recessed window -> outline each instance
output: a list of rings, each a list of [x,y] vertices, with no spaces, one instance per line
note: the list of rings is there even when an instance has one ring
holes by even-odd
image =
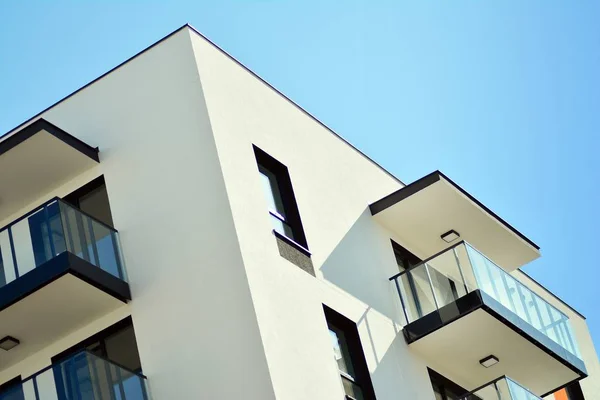
[[[461,399],[467,394],[467,390],[456,384],[450,380],[438,373],[428,368],[428,371],[431,381],[435,397],[435,400],[456,400]],[[474,399],[477,398],[475,395]]]
[[[263,190],[268,206],[268,213],[274,231],[306,249],[308,248],[290,178],[287,167],[254,145],[254,150],[260,175]]]
[[[106,187],[104,177],[100,176],[75,191],[64,197],[64,200],[85,213],[112,227],[113,225],[112,215]]]
[[[575,382],[562,389],[561,389],[553,394],[554,398],[557,400],[585,400],[581,387],[579,382]]]
[[[353,322],[330,308],[324,306],[334,358],[340,375],[341,383],[347,399],[366,400],[375,399],[375,396],[359,336],[356,326]]]

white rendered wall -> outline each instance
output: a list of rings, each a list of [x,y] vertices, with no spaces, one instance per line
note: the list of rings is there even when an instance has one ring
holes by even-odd
[[[395,289],[387,279],[398,271],[388,233],[372,219],[367,205],[403,186],[382,170],[199,36],[192,36],[193,45],[241,248],[277,399],[335,399],[343,396],[322,307],[326,304],[357,323],[378,399],[433,399],[433,393],[425,364],[409,351],[401,331],[400,316]],[[284,259],[279,254],[271,228],[253,151],[253,143],[288,167],[317,275],[316,279]]]
[[[182,29],[169,38],[43,114],[42,117],[89,144],[100,148],[101,163],[94,170],[95,175],[104,174],[115,226],[119,231],[133,297],[130,307],[144,372],[149,378],[150,389],[155,399],[192,399],[201,398],[214,399],[243,398],[270,399],[274,396],[225,190],[191,47],[189,30]],[[62,197],[74,188],[55,192]],[[48,362],[39,358],[40,369]],[[50,193],[39,201],[50,198]]]

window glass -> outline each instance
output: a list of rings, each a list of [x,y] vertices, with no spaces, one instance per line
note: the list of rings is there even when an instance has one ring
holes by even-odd
[[[265,196],[268,202],[269,210],[277,213],[285,219],[285,213],[281,196],[278,183],[276,177],[272,172],[261,166],[259,166],[259,170],[261,175],[261,179]]]
[[[346,341],[343,332],[338,331],[334,327],[329,330],[334,351],[334,356],[336,360],[339,370],[353,377],[354,377],[354,372],[353,367],[351,363]]]
[[[360,388],[356,383],[346,377],[342,375],[341,377],[342,381],[343,388],[346,395],[353,399],[360,400],[364,400],[361,389]]]
[[[352,398],[359,400],[363,399],[362,393],[360,387],[355,383],[356,378],[354,368],[349,351],[347,342],[344,333],[340,330],[330,326],[329,331],[332,345],[334,352],[334,358],[341,374],[341,378],[345,393]]]
[[[106,224],[112,227],[113,223],[106,186],[104,184],[93,190],[79,199],[79,208],[93,217]]]

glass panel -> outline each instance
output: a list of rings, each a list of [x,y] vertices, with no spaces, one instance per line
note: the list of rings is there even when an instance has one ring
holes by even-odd
[[[91,261],[88,248],[87,241],[84,231],[83,221],[79,212],[75,209],[62,202],[60,205],[63,216],[66,233],[67,248],[70,252],[87,261]]]
[[[261,166],[259,166],[260,175],[264,193],[268,203],[269,209],[276,212],[285,218],[285,212],[283,204],[281,195],[279,190],[279,186],[275,175],[267,169]]]
[[[346,341],[345,336],[343,332],[337,329],[330,327],[330,334],[332,346],[334,350],[334,356],[339,370],[344,373],[354,377],[354,371]]]
[[[72,253],[111,274],[123,280],[126,280],[123,270],[120,254],[120,248],[116,231],[100,222],[82,213],[65,203],[61,202],[61,206],[62,222],[66,228],[65,236],[67,249]]]
[[[581,358],[571,331],[568,317],[552,306],[516,279],[488,259],[479,252],[470,246],[466,245],[468,253],[479,288],[488,295],[498,301],[505,307],[517,315],[523,320],[574,355]]]
[[[452,303],[472,290],[478,289],[497,301],[507,309],[571,353],[581,359],[581,357],[567,316],[548,303],[512,276],[475,249],[464,242],[445,251],[415,268],[404,271],[394,277],[408,322],[412,322],[439,308]]]
[[[0,246],[0,287],[5,285],[6,283],[6,278],[4,270],[4,266],[2,249]]]
[[[506,379],[508,386],[510,392],[512,396],[511,399],[514,400],[539,400],[539,398],[530,392],[526,389],[510,379]]]
[[[443,253],[431,260],[427,262],[427,268],[429,272],[435,293],[438,308],[454,302],[459,298],[465,295],[467,291],[457,259],[456,254],[452,250]]]
[[[420,304],[415,292],[413,279],[409,272],[405,274],[401,275],[396,279],[401,299],[407,319],[406,323],[412,322],[423,316],[420,308]]]
[[[270,213],[270,217],[273,229],[279,233],[293,240],[294,240],[294,237],[293,232],[290,226],[285,222],[276,216]]]
[[[345,376],[341,375],[342,383],[344,390],[345,394],[350,397],[357,400],[362,400],[364,399],[361,388],[356,384],[347,378]]]
[[[92,217],[110,226],[113,226],[111,211],[106,187],[103,183],[101,186],[84,195],[78,199],[78,205],[81,210]]]
[[[145,380],[142,376],[87,352],[81,352],[64,361],[60,362],[22,382],[15,385],[0,393],[0,400],[21,400],[25,399],[54,400],[58,399],[65,400],[100,400],[104,399],[123,400],[149,400]]]
[[[53,257],[51,252],[48,228],[46,221],[47,214],[44,209],[42,209],[24,220],[16,224],[11,230],[20,232],[25,228],[21,228],[26,222],[29,227],[29,232],[35,264],[33,265],[38,266],[44,263]],[[20,261],[25,259],[25,248],[26,246],[24,241],[19,241],[18,246],[16,242],[15,244],[16,249],[19,249],[20,257],[18,257],[18,263],[20,270],[24,267]]]
[[[540,398],[534,395],[526,389],[508,378],[504,378],[494,381],[480,389],[465,396],[460,400],[540,400]]]
[[[102,269],[110,273],[114,276],[120,278],[120,269],[116,240],[113,234],[113,231],[98,222],[90,220],[91,222],[91,229],[95,242],[95,249],[94,253],[98,255],[98,263],[101,268]]]
[[[436,310],[437,309],[431,285],[427,271],[426,265],[422,265],[407,272],[407,278],[410,291],[415,303],[417,314],[413,320],[420,318]]]

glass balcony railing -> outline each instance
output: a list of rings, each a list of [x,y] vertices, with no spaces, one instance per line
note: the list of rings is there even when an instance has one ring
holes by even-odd
[[[111,362],[87,352],[83,351],[63,361],[53,365],[20,382],[0,393],[0,399],[5,400],[107,400],[149,400],[146,378],[142,375],[126,369]]]
[[[0,287],[7,284],[62,253],[67,251],[83,259],[122,280],[127,281],[122,264],[117,231],[105,224],[89,216],[56,197],[37,209],[27,214],[0,231]]]
[[[468,293],[478,289],[501,304],[544,335],[581,360],[581,358],[568,317],[543,299],[471,246],[465,242],[461,242],[425,261],[390,278],[395,282],[402,304],[407,323],[413,322],[434,311],[457,300]]]
[[[501,377],[470,393],[460,399],[461,400],[541,400],[541,399],[514,381],[506,377]]]

